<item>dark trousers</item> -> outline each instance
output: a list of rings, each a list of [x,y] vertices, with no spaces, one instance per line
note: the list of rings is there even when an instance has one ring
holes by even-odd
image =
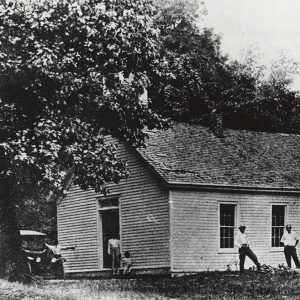
[[[294,246],[285,246],[284,248],[284,252],[286,260],[288,267],[292,268],[291,267],[291,257],[292,257],[297,268],[300,268],[300,265],[298,257],[296,251],[296,247]]]
[[[61,255],[54,255],[52,256],[58,260],[52,265],[53,272],[56,278],[61,279],[63,279],[65,276],[64,271],[64,267],[63,262],[64,260]]]
[[[120,267],[120,250],[119,248],[115,248],[111,247],[112,263],[112,268],[113,272],[117,272],[119,267]]]
[[[244,265],[246,256],[247,256],[254,262],[257,267],[258,270],[260,270],[260,265],[258,261],[257,257],[252,250],[248,247],[242,247],[240,248],[239,249],[239,253],[240,267],[240,271],[243,272],[244,270]]]

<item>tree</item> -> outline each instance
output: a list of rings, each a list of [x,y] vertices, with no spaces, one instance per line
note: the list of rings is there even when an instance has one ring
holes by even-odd
[[[231,127],[240,128],[242,123],[242,128],[247,129],[269,131],[292,133],[300,133],[300,123],[299,114],[300,102],[299,93],[293,89],[292,83],[296,74],[297,74],[299,65],[291,59],[282,54],[271,62],[269,66],[262,63],[257,50],[249,49],[241,61],[234,63],[236,67],[236,72],[241,72],[253,78],[254,85],[253,85],[255,97],[247,102],[242,102],[241,106],[236,107],[234,111],[228,117],[226,125]]]
[[[166,0],[156,3],[159,11],[155,20],[161,31],[161,56],[163,60],[160,65],[160,73],[156,73],[152,76],[149,94],[152,100],[151,106],[172,119],[200,123],[210,126],[217,134],[222,135],[222,127],[228,127],[259,130],[291,132],[300,132],[298,115],[299,109],[299,95],[290,87],[298,66],[293,61],[282,56],[269,67],[259,62],[257,50],[248,49],[243,61],[232,61],[220,51],[221,40],[211,29],[201,28],[199,20],[204,11],[201,3],[194,0],[187,1],[179,0]],[[189,4],[194,9],[189,9]]]
[[[14,191],[14,197],[16,204],[16,214],[20,228],[20,229],[35,230],[40,231],[47,234],[48,237],[52,239],[57,239],[57,224],[56,215],[57,211],[56,206],[56,202],[52,197],[52,193],[47,189],[42,189],[42,187],[35,184],[31,178],[30,174],[23,174],[22,180],[18,185]]]
[[[84,0],[7,1],[0,4],[0,178],[1,224],[4,234],[8,237],[7,244],[9,251],[5,258],[5,269],[10,271],[11,279],[22,279],[20,268],[21,263],[20,250],[19,226],[16,214],[20,206],[19,195],[21,190],[39,189],[43,191],[55,188],[60,191],[65,175],[70,169],[74,176],[74,183],[79,185],[84,189],[92,188],[97,192],[105,192],[106,183],[117,182],[129,175],[126,164],[116,157],[114,140],[106,139],[107,135],[135,146],[141,145],[145,136],[144,128],[160,128],[165,124],[158,115],[139,99],[149,81],[149,72],[156,72],[158,60],[158,32],[152,21],[154,9],[149,0],[108,0],[102,1]],[[27,179],[23,183],[24,173]]]
[[[220,52],[220,37],[215,34],[212,29],[199,27],[199,19],[203,13],[203,5],[197,6],[198,1],[165,0],[159,8],[162,12],[157,15],[156,21],[161,31],[161,52],[164,59],[159,76],[155,73],[152,79],[149,94],[153,101],[152,105],[163,114],[174,119],[191,122],[196,121],[213,127],[217,119],[221,120],[225,116],[232,113],[236,106],[241,105],[241,98],[243,102],[250,101],[255,96],[254,79],[245,72],[237,72],[236,64],[229,64],[227,57]],[[192,3],[196,9],[190,11],[187,7],[187,3]],[[163,97],[164,101],[160,101]]]

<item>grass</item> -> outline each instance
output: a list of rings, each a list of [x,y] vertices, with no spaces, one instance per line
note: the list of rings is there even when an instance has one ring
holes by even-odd
[[[29,285],[24,285],[16,283],[10,283],[0,280],[0,299],[30,299],[73,300],[112,299],[277,299],[300,299],[300,277],[299,273],[288,272],[264,273],[259,273],[250,271],[242,275],[236,272],[212,272],[173,278],[169,277],[162,277],[146,276],[129,279],[76,280],[66,281],[37,281],[33,284]]]
[[[119,289],[117,280],[111,279],[110,280],[92,281],[84,280],[68,281],[35,281],[34,283],[26,285],[19,283],[12,283],[4,280],[0,280],[0,299],[11,300],[87,300],[102,299],[105,300],[130,299],[163,299],[165,298],[158,295],[154,295],[151,291],[146,294],[142,292],[136,292],[129,289]]]

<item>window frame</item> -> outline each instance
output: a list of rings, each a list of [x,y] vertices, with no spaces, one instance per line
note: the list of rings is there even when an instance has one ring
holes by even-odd
[[[281,206],[285,207],[284,216],[284,226],[283,224],[284,228],[288,222],[288,212],[289,206],[288,208],[288,203],[282,202],[278,203],[270,203],[270,222],[269,233],[270,235],[269,240],[270,250],[275,252],[278,251],[282,251],[283,248],[283,244],[282,246],[272,246],[272,228],[273,228],[272,224],[272,220],[273,214],[272,216],[273,207],[276,206]]]
[[[119,194],[115,195],[116,194],[112,195],[100,197],[97,197],[97,210],[100,211],[116,209],[119,209],[120,211],[120,198]],[[102,206],[101,203],[102,201],[111,200],[111,199],[114,200],[116,199],[117,201],[117,205],[112,205]]]
[[[236,247],[233,244],[233,248],[221,248],[221,226],[220,221],[221,214],[220,216],[221,210],[221,205],[233,205],[235,209],[234,214],[235,212],[234,219],[234,227],[233,225],[234,231],[233,236],[235,239],[237,225],[238,225],[239,204],[238,202],[232,202],[234,201],[228,202],[222,201],[218,203],[218,246],[218,253],[236,253],[237,251]]]

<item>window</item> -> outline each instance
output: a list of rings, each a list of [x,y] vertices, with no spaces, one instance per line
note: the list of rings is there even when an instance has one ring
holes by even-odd
[[[285,220],[286,206],[284,205],[272,205],[272,226],[271,231],[272,229],[271,236],[271,241],[272,247],[279,247],[283,245],[280,242],[282,236],[284,232]]]
[[[99,201],[99,205],[100,209],[103,208],[118,207],[119,205],[119,199],[117,198],[104,198]]]
[[[234,233],[235,223],[236,205],[234,204],[220,204],[220,248],[234,248]]]

